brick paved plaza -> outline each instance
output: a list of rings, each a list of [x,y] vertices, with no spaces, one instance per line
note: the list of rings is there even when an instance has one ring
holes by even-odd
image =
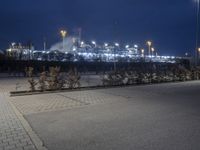
[[[108,150],[113,149],[117,150],[126,149],[149,150],[193,150],[200,149],[200,114],[199,110],[200,106],[200,82],[196,81],[181,83],[174,83],[116,88],[82,91],[56,93],[37,95],[13,97],[9,97],[9,90],[14,90],[17,82],[26,85],[24,79],[11,79],[7,81],[3,78],[0,82],[1,87],[0,94],[0,150],[15,149],[27,149],[72,150],[80,150],[84,149],[91,150]]]
[[[7,93],[1,93],[0,96],[0,149],[3,150],[35,150],[35,147],[33,143],[28,134],[24,128],[20,120],[16,114],[12,107],[9,103],[7,99],[7,96],[4,95]]]

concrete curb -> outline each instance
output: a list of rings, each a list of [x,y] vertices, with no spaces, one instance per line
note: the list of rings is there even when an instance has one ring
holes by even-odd
[[[19,119],[26,132],[27,132],[31,139],[34,145],[37,150],[47,150],[47,149],[44,145],[43,143],[37,135],[32,129],[28,122],[27,122],[23,116],[12,103],[13,102],[10,102],[8,98],[6,98],[13,109],[15,113]]]
[[[177,83],[187,82],[196,81],[200,81],[198,80],[188,80],[186,81],[171,81],[167,82],[151,83],[141,83],[129,84],[113,85],[103,85],[89,86],[81,87],[72,89],[68,88],[64,88],[60,90],[49,90],[43,91],[37,90],[33,92],[29,91],[10,91],[10,97],[23,96],[37,95],[46,94],[59,93],[66,92],[83,91],[91,90],[104,89],[114,88],[127,87],[135,86],[154,85],[162,84]]]

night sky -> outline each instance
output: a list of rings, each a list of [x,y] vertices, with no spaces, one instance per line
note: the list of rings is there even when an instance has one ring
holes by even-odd
[[[156,49],[160,54],[173,55],[181,55],[187,52],[193,52],[195,45],[195,31],[196,19],[195,4],[194,0],[0,0],[0,49],[4,50],[8,47],[10,42],[19,42],[24,43],[32,41],[37,49],[42,49],[43,41],[45,36],[49,47],[60,40],[59,31],[60,29],[64,29],[68,30],[69,34],[73,34],[76,29],[81,27],[83,32],[83,39],[86,41],[95,40],[99,43],[110,42],[118,42],[122,44],[138,44],[143,47],[145,46],[145,40],[152,40]]]

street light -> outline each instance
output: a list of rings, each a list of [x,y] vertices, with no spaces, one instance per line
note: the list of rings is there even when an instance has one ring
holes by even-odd
[[[119,47],[119,43],[115,43],[115,46],[118,47]]]
[[[83,42],[85,41],[81,41],[80,46],[81,47],[83,47],[85,43]]]
[[[95,46],[96,49],[96,42],[94,41],[90,42]]]
[[[151,52],[151,48],[152,42],[151,41],[147,41],[148,49],[149,51],[148,52],[149,57]]]
[[[126,45],[125,48],[127,49],[131,46],[128,45]]]
[[[144,58],[144,51],[145,53],[144,49],[141,49],[142,58],[143,56]]]
[[[107,47],[108,47],[108,43],[104,43],[104,46]]]
[[[116,48],[114,48],[114,71],[116,71]],[[115,43],[115,46],[119,48],[119,43]]]
[[[64,48],[64,40],[67,34],[67,31],[63,30],[61,30],[60,33],[63,40],[63,50]]]
[[[151,50],[152,52],[152,57],[153,55],[155,50],[152,46]]]
[[[78,50],[74,47],[73,50],[74,51]]]

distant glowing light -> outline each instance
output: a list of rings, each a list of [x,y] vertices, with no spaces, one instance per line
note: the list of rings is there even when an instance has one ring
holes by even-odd
[[[175,59],[175,56],[171,56],[171,59]]]
[[[82,40],[81,45],[84,45],[84,41],[83,42]]]
[[[94,41],[91,42],[93,43],[91,44],[96,45],[96,42]]]
[[[13,51],[11,49],[7,49],[8,53],[9,52]]]
[[[127,49],[131,46],[128,45],[126,45],[125,48]]]
[[[147,41],[147,45],[150,46],[152,45],[152,42],[151,41]]]
[[[144,49],[141,49],[141,53],[144,54]]]
[[[29,53],[26,51],[24,51],[23,54],[25,54],[25,55]]]
[[[12,42],[11,45],[14,46],[17,44],[14,42]]]
[[[115,46],[118,47],[119,47],[119,43],[115,43]]]
[[[65,38],[67,33],[67,31],[63,30],[60,31],[62,38]]]

